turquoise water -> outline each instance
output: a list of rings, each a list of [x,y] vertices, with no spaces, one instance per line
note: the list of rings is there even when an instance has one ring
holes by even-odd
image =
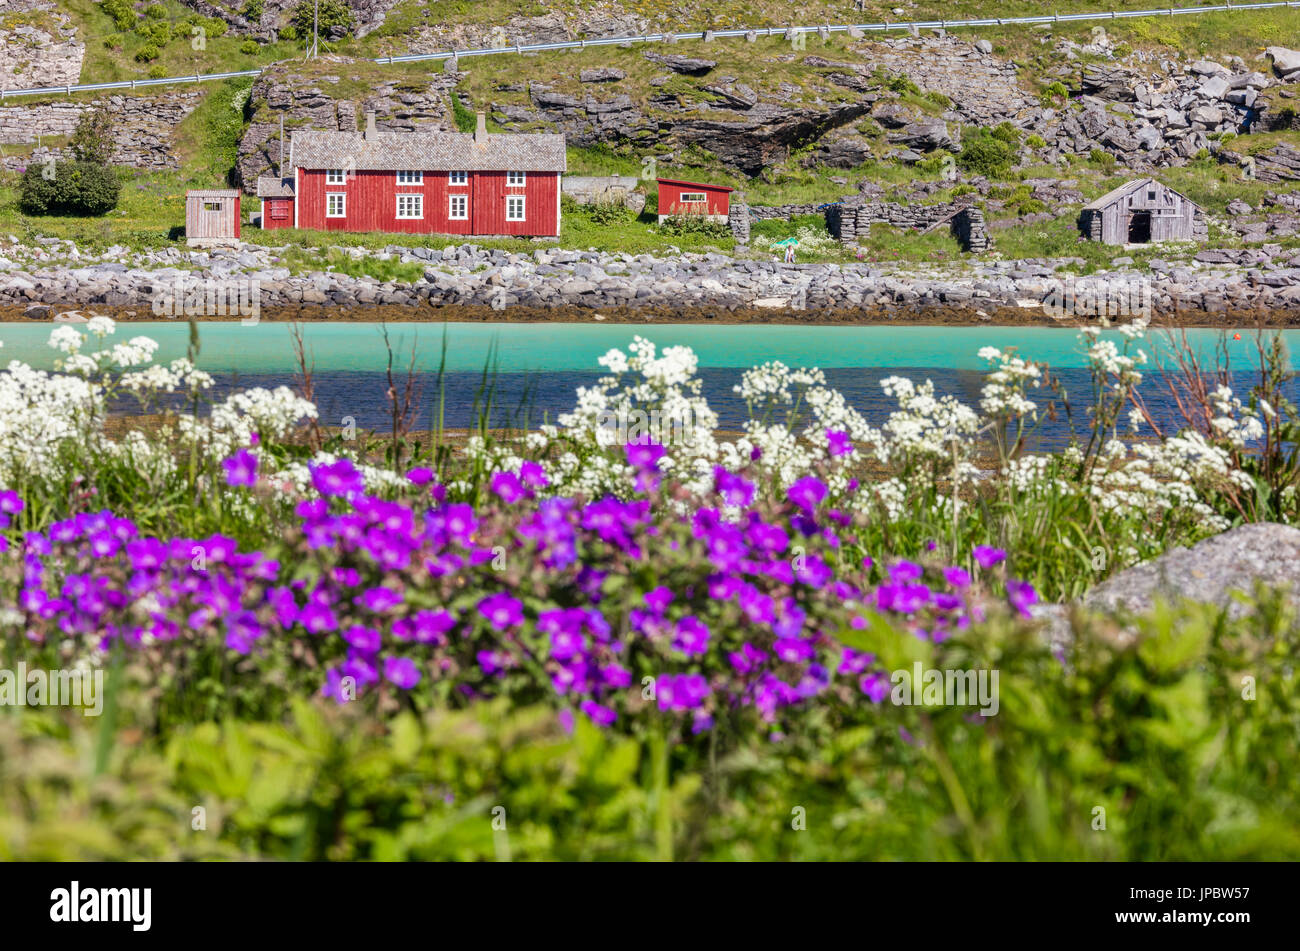
[[[745,368],[775,359],[790,365],[841,368],[980,370],[985,364],[976,356],[981,346],[1018,347],[1024,356],[1064,369],[1086,366],[1076,330],[1062,328],[745,325],[605,325],[586,323],[391,323],[388,330],[404,370],[413,341],[417,346],[417,367],[437,370],[445,331],[449,372],[481,371],[493,346],[500,372],[599,371],[595,359],[613,347],[625,348],[637,334],[660,345],[687,344],[698,354],[700,367]],[[287,374],[295,369],[288,324],[268,321],[250,327],[230,322],[201,323],[200,365],[211,372],[247,374]],[[387,359],[378,323],[303,323],[304,336],[318,371],[376,372],[383,370]],[[16,359],[49,370],[57,354],[47,346],[51,323],[0,324],[0,363]],[[143,334],[160,342],[159,360],[168,360],[185,355],[189,326],[173,321],[120,323],[116,341]],[[1251,364],[1251,332],[1241,331],[1241,341],[1228,340],[1234,366],[1247,370]],[[1206,357],[1212,356],[1220,331],[1189,330],[1189,341]],[[1300,331],[1284,331],[1295,367]],[[1155,331],[1152,343],[1157,350],[1163,335]]]

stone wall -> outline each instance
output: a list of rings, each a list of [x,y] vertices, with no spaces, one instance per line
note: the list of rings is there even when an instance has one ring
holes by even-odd
[[[791,204],[776,206],[750,206],[750,216],[759,220],[778,219],[788,219],[796,216],[807,215],[817,215],[824,214],[820,204]]]
[[[729,207],[728,224],[734,239],[739,247],[749,244],[751,210],[742,198],[737,195],[732,198]]]
[[[111,132],[114,144],[114,163],[146,169],[176,168],[179,164],[172,139],[175,128],[198,105],[203,93],[191,88],[148,97],[111,96],[101,101],[113,117]],[[0,144],[35,144],[43,138],[66,138],[74,132],[83,113],[96,107],[95,103],[75,102],[55,102],[26,106],[0,106]]]
[[[826,208],[827,229],[844,244],[853,245],[869,234],[871,225],[878,223],[904,229],[923,231],[948,223],[954,235],[965,250],[977,253],[987,250],[991,245],[983,213],[972,206],[969,199],[933,205],[906,205],[894,202],[872,202],[840,203]]]

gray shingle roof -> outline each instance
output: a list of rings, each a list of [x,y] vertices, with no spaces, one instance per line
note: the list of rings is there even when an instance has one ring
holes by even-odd
[[[281,178],[277,176],[260,176],[257,180],[256,192],[259,198],[294,198],[294,183],[292,178]]]
[[[378,132],[367,138],[362,132],[298,131],[291,136],[290,167],[312,169],[345,169],[391,171],[507,171],[562,172],[566,170],[565,137],[560,134],[486,134],[480,142],[472,133],[425,132]]]
[[[1200,207],[1184,194],[1151,177],[1145,177],[1127,182],[1090,203],[1084,206],[1084,210],[1102,210],[1121,198],[1133,192],[1150,185],[1172,192],[1182,198],[1194,207]]]

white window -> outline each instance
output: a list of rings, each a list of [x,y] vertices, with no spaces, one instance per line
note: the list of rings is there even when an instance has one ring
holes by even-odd
[[[467,195],[451,195],[449,198],[449,218],[453,220],[467,220],[468,216],[467,211]]]
[[[684,204],[703,204],[707,203],[707,197],[705,193],[699,192],[681,192],[680,202]]]
[[[326,183],[330,185],[340,185],[345,184],[345,170],[341,169],[328,169],[326,175]]]
[[[422,206],[423,196],[412,194],[398,194],[397,199],[397,219],[423,219],[423,211]]]
[[[525,198],[522,196],[507,196],[506,201],[506,221],[525,221]]]
[[[463,186],[467,184],[467,172],[462,170],[460,171],[453,171],[449,172],[449,185],[454,186]]]
[[[203,210],[206,212],[221,212],[222,208],[222,204],[219,202],[203,202]]]
[[[327,202],[326,217],[345,217],[346,211],[346,195],[342,193],[326,193]]]
[[[523,187],[525,184],[525,173],[521,171],[507,171],[507,187]]]
[[[423,171],[397,171],[397,185],[422,185],[423,175]]]

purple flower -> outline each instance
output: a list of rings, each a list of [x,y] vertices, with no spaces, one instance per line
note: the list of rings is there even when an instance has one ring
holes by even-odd
[[[591,700],[583,700],[579,708],[598,726],[610,726],[617,720],[617,714],[613,709],[601,705]]]
[[[342,635],[345,641],[363,655],[374,655],[381,647],[382,639],[379,631],[373,628],[358,625],[348,628]]]
[[[681,675],[663,675],[657,678],[654,689],[660,711],[693,709],[702,706],[711,691],[707,681],[701,674],[685,674]]]
[[[811,513],[827,495],[827,487],[822,481],[813,476],[807,476],[798,480],[790,486],[787,492],[788,498],[807,513]]]
[[[520,481],[518,476],[513,473],[503,471],[493,474],[490,480],[490,490],[508,504],[513,504],[527,497],[528,494]]]
[[[1037,593],[1031,583],[1014,579],[1008,579],[1006,584],[1008,600],[1012,607],[1024,618],[1032,618],[1032,612],[1028,609],[1039,600]]]
[[[827,429],[825,434],[828,441],[830,456],[838,457],[850,454],[855,451],[847,432]]]
[[[891,566],[888,573],[891,581],[897,583],[905,583],[919,580],[923,574],[923,570],[920,565],[910,561],[902,560]]]
[[[258,457],[246,449],[241,449],[231,457],[222,462],[227,483],[232,486],[254,486],[257,481]]]
[[[863,676],[859,683],[860,688],[868,697],[872,703],[878,704],[882,702],[885,697],[889,695],[890,689],[889,682],[883,674],[870,673]]]
[[[972,554],[976,562],[981,568],[988,569],[993,567],[1006,559],[1006,552],[1000,549],[982,545],[973,547]]]
[[[22,498],[15,492],[11,490],[0,491],[0,512],[9,515],[16,514],[24,509],[25,504]]]
[[[503,631],[509,628],[518,626],[523,623],[523,606],[521,601],[503,592],[499,592],[480,601],[478,605],[478,612],[498,631]]]
[[[710,631],[704,622],[693,616],[685,616],[678,621],[676,627],[676,634],[673,645],[677,649],[691,656],[702,655],[707,652],[710,635]]]
[[[403,657],[387,657],[384,662],[384,677],[396,686],[405,690],[414,687],[421,679],[421,673],[413,661]]]
[[[388,588],[381,586],[368,589],[360,595],[353,599],[354,603],[373,613],[383,613],[403,604],[403,598],[401,594]]]
[[[637,470],[656,470],[658,462],[666,453],[665,448],[660,444],[649,442],[638,442],[625,445],[625,452],[628,464]]]
[[[407,480],[417,486],[422,486],[432,481],[434,477],[434,472],[429,467],[416,467],[407,471],[406,476]]]
[[[944,569],[943,574],[945,579],[950,586],[957,588],[964,588],[970,585],[971,579],[969,573],[960,567],[952,566]]]
[[[674,599],[674,593],[666,587],[659,586],[648,592],[644,593],[643,600],[648,609],[656,615],[662,615]]]
[[[330,496],[343,496],[364,491],[364,478],[349,459],[342,458],[333,463],[313,466],[310,470],[313,485],[320,494]]]
[[[747,507],[752,504],[755,493],[755,485],[737,474],[732,473],[720,466],[716,466],[714,470],[715,490],[727,505],[742,507]]]
[[[520,466],[519,477],[523,485],[531,489],[540,489],[550,484],[542,464],[532,460],[526,460]]]

